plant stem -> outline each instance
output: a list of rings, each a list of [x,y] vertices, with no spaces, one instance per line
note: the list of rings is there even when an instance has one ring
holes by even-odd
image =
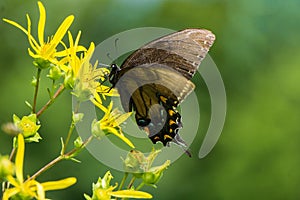
[[[14,146],[13,149],[12,148],[9,158],[10,162],[11,161],[15,154],[16,148]]]
[[[63,91],[65,89],[63,85],[61,85],[50,100],[38,111],[36,115],[37,115],[38,118],[54,101]]]
[[[33,175],[26,180],[26,182],[34,179],[40,175],[44,172],[52,167],[59,162],[63,160],[68,158],[78,151],[80,149],[84,148],[93,138],[93,136],[91,136],[86,140],[85,140],[80,148],[73,148],[72,150],[65,154],[59,156],[54,159],[39,170]]]
[[[129,189],[133,186],[134,182],[136,179],[136,177],[134,175],[130,181],[129,186],[128,184],[128,189]]]
[[[72,134],[75,127],[75,124],[72,119],[72,122],[70,126],[66,140],[64,142],[63,151],[62,149],[62,154],[64,154],[66,149],[66,147],[68,144],[70,140]]]
[[[33,106],[32,110],[34,114],[36,111],[37,98],[39,86],[40,78],[41,70],[42,69],[38,68],[37,75],[37,81],[35,86],[34,97],[33,102]]]
[[[124,185],[125,182],[128,176],[128,174],[126,171],[123,177],[119,187],[118,190],[121,190]]]
[[[137,187],[135,190],[139,190],[146,184],[143,182],[141,182]]]

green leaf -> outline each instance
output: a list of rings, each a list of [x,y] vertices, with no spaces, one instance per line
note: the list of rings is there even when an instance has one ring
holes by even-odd
[[[25,101],[26,106],[30,108],[32,111],[33,108],[31,104],[27,101]]]
[[[25,142],[29,143],[32,142],[40,142],[38,141],[42,139],[42,138],[37,131],[34,136],[29,137],[25,138]]]

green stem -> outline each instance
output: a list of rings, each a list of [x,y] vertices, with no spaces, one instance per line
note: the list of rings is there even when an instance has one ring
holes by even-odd
[[[144,182],[141,182],[137,187],[135,190],[137,190],[137,191],[141,189],[145,184]]]
[[[121,190],[124,185],[125,182],[128,176],[128,174],[126,171],[123,177],[118,190]]]
[[[54,101],[64,90],[65,89],[63,85],[61,85],[50,100],[37,112],[37,117],[38,117],[51,105]]]
[[[72,134],[75,127],[75,124],[73,120],[72,121],[72,122],[69,129],[66,140],[64,142],[63,151],[62,149],[62,153],[63,155],[69,142]],[[80,102],[78,101],[75,107],[75,109],[74,113],[77,113],[80,105]]]
[[[136,179],[136,177],[134,175],[130,181],[129,186],[128,184],[128,189],[130,189],[133,185]]]
[[[77,101],[74,109],[74,113],[78,113],[79,112],[80,104],[82,102],[78,101]]]
[[[11,161],[15,154],[16,150],[16,148],[14,146],[10,154],[9,159]]]
[[[43,173],[47,170],[49,169],[59,162],[70,157],[75,153],[86,146],[93,138],[93,136],[91,136],[86,140],[84,141],[80,148],[73,148],[72,150],[65,154],[59,156],[54,159],[39,170],[33,175],[26,180],[25,182],[29,181],[34,179]]]
[[[37,98],[39,86],[40,80],[41,69],[39,68],[38,67],[37,76],[37,81],[35,86],[34,97],[33,102],[33,106],[32,110],[34,114],[36,112]]]
[[[70,140],[72,134],[75,127],[75,125],[73,121],[72,122],[69,129],[66,140],[64,142],[63,151],[62,149],[62,154],[64,154],[66,149],[66,147],[68,144]]]

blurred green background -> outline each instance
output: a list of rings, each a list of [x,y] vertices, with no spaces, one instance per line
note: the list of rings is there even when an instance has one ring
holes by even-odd
[[[223,77],[227,93],[228,107],[226,123],[221,137],[213,151],[201,161],[197,156],[204,134],[207,129],[210,116],[210,107],[208,95],[201,100],[201,119],[199,133],[191,148],[195,155],[192,159],[184,155],[166,171],[156,190],[146,186],[145,190],[153,194],[155,199],[203,199],[207,200],[226,199],[230,200],[243,199],[300,199],[300,156],[299,152],[300,142],[299,113],[300,95],[299,79],[300,75],[300,0],[276,0],[193,0],[118,0],[104,1],[88,0],[84,1],[74,0],[63,0],[61,1],[43,1],[47,12],[46,35],[50,35],[67,15],[72,14],[76,17],[71,29],[74,34],[82,29],[81,43],[86,46],[92,41],[97,44],[112,35],[132,28],[152,26],[178,30],[195,27],[211,29],[216,35],[217,39],[210,52]],[[28,45],[26,36],[20,31],[4,22],[0,22],[0,95],[0,124],[10,121],[14,112],[21,117],[29,112],[24,103],[25,100],[32,101],[33,91],[30,81],[35,72],[31,59],[27,54]],[[60,135],[68,130],[71,114],[71,95],[64,94],[41,118],[43,125],[40,131],[45,142],[26,146],[25,174],[31,174],[59,154]],[[78,158],[83,162],[79,164],[68,161],[64,161],[41,176],[37,180],[59,179],[68,176],[78,176],[78,184],[64,191],[49,192],[48,197],[54,199],[83,199],[83,193],[91,194],[91,184],[106,171],[107,167],[102,165],[85,150]],[[36,28],[38,11],[36,1],[0,0],[0,18],[6,17],[26,26],[25,14],[29,13],[33,20],[33,32]],[[0,133],[0,154],[9,154],[12,141],[10,137]],[[112,170],[115,177],[112,182],[119,181],[122,173]],[[47,93],[43,90],[40,105],[47,100]],[[203,83],[203,91],[207,92]]]

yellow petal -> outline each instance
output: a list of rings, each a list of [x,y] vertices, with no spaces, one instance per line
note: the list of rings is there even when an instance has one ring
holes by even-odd
[[[71,47],[73,47],[74,46],[73,39],[72,35],[70,31],[68,31],[69,45]]]
[[[42,184],[41,184],[37,182],[36,181],[37,192],[38,200],[44,200],[45,198],[45,192],[43,187]]]
[[[41,184],[43,187],[45,191],[54,190],[64,189],[76,183],[76,181],[77,181],[75,177],[72,177],[64,179],[57,181],[52,181],[46,182]]]
[[[2,200],[7,200],[11,197],[15,195],[20,192],[19,188],[9,188],[11,189],[6,189],[4,193],[3,194]]]
[[[45,9],[43,5],[40,1],[38,1],[38,5],[40,14],[39,22],[38,23],[38,39],[41,46],[45,45],[44,44],[44,30],[46,19],[46,14]]]
[[[33,53],[30,48],[28,48],[28,52],[31,57],[34,58],[40,58],[40,56],[36,54]]]
[[[61,57],[59,58],[64,57],[65,57],[69,55],[69,49],[66,49],[61,51],[55,52],[54,57]],[[64,46],[66,45],[64,43],[60,43]]]
[[[76,48],[78,45],[81,34],[81,31],[79,31],[76,38],[75,43]]]
[[[152,195],[148,193],[142,191],[126,190],[122,190],[120,191],[116,191],[110,192],[110,195],[115,197],[122,198],[134,198],[151,199],[152,197]]]
[[[17,187],[20,185],[15,179],[15,178],[10,175],[6,177],[7,181],[14,186]]]
[[[3,18],[3,22],[4,21],[16,27],[25,33],[30,39],[32,41],[36,44],[37,44],[37,43],[33,37],[33,36],[29,34],[27,30],[17,23],[13,21]]]
[[[28,35],[27,33],[28,37],[28,40],[30,45],[37,54],[40,50],[40,47],[37,43],[33,37],[29,37],[31,36],[31,21],[29,15],[26,15],[27,19],[28,27]]]
[[[15,163],[16,167],[16,174],[17,180],[21,183],[23,183],[24,179],[23,178],[23,166],[24,156],[25,146],[24,139],[22,134],[18,134],[18,146],[17,150]]]
[[[16,27],[22,31],[27,35],[28,35],[28,34],[27,30],[17,23],[13,21],[9,20],[5,18],[3,18],[3,22],[4,21]]]
[[[102,128],[105,129],[106,129],[106,131],[111,133],[118,137],[123,141],[129,146],[132,148],[136,148],[135,147],[131,141],[122,134],[120,133],[114,128],[106,126],[107,127]]]
[[[54,50],[59,43],[62,39],[67,31],[71,25],[74,19],[74,17],[75,16],[71,15],[67,17],[60,26],[53,37],[52,41],[51,42],[51,46],[49,48],[49,52]]]
[[[99,99],[98,98],[98,97],[94,95],[95,99],[93,99],[92,97],[91,102],[105,113],[109,112],[108,111],[108,110],[104,105],[103,107],[102,102],[99,96]],[[99,100],[101,101],[99,102],[98,100]],[[96,99],[97,97],[97,101]]]
[[[115,119],[115,123],[119,125],[128,119],[132,113],[133,112],[130,112],[123,114],[119,116],[119,117]]]

